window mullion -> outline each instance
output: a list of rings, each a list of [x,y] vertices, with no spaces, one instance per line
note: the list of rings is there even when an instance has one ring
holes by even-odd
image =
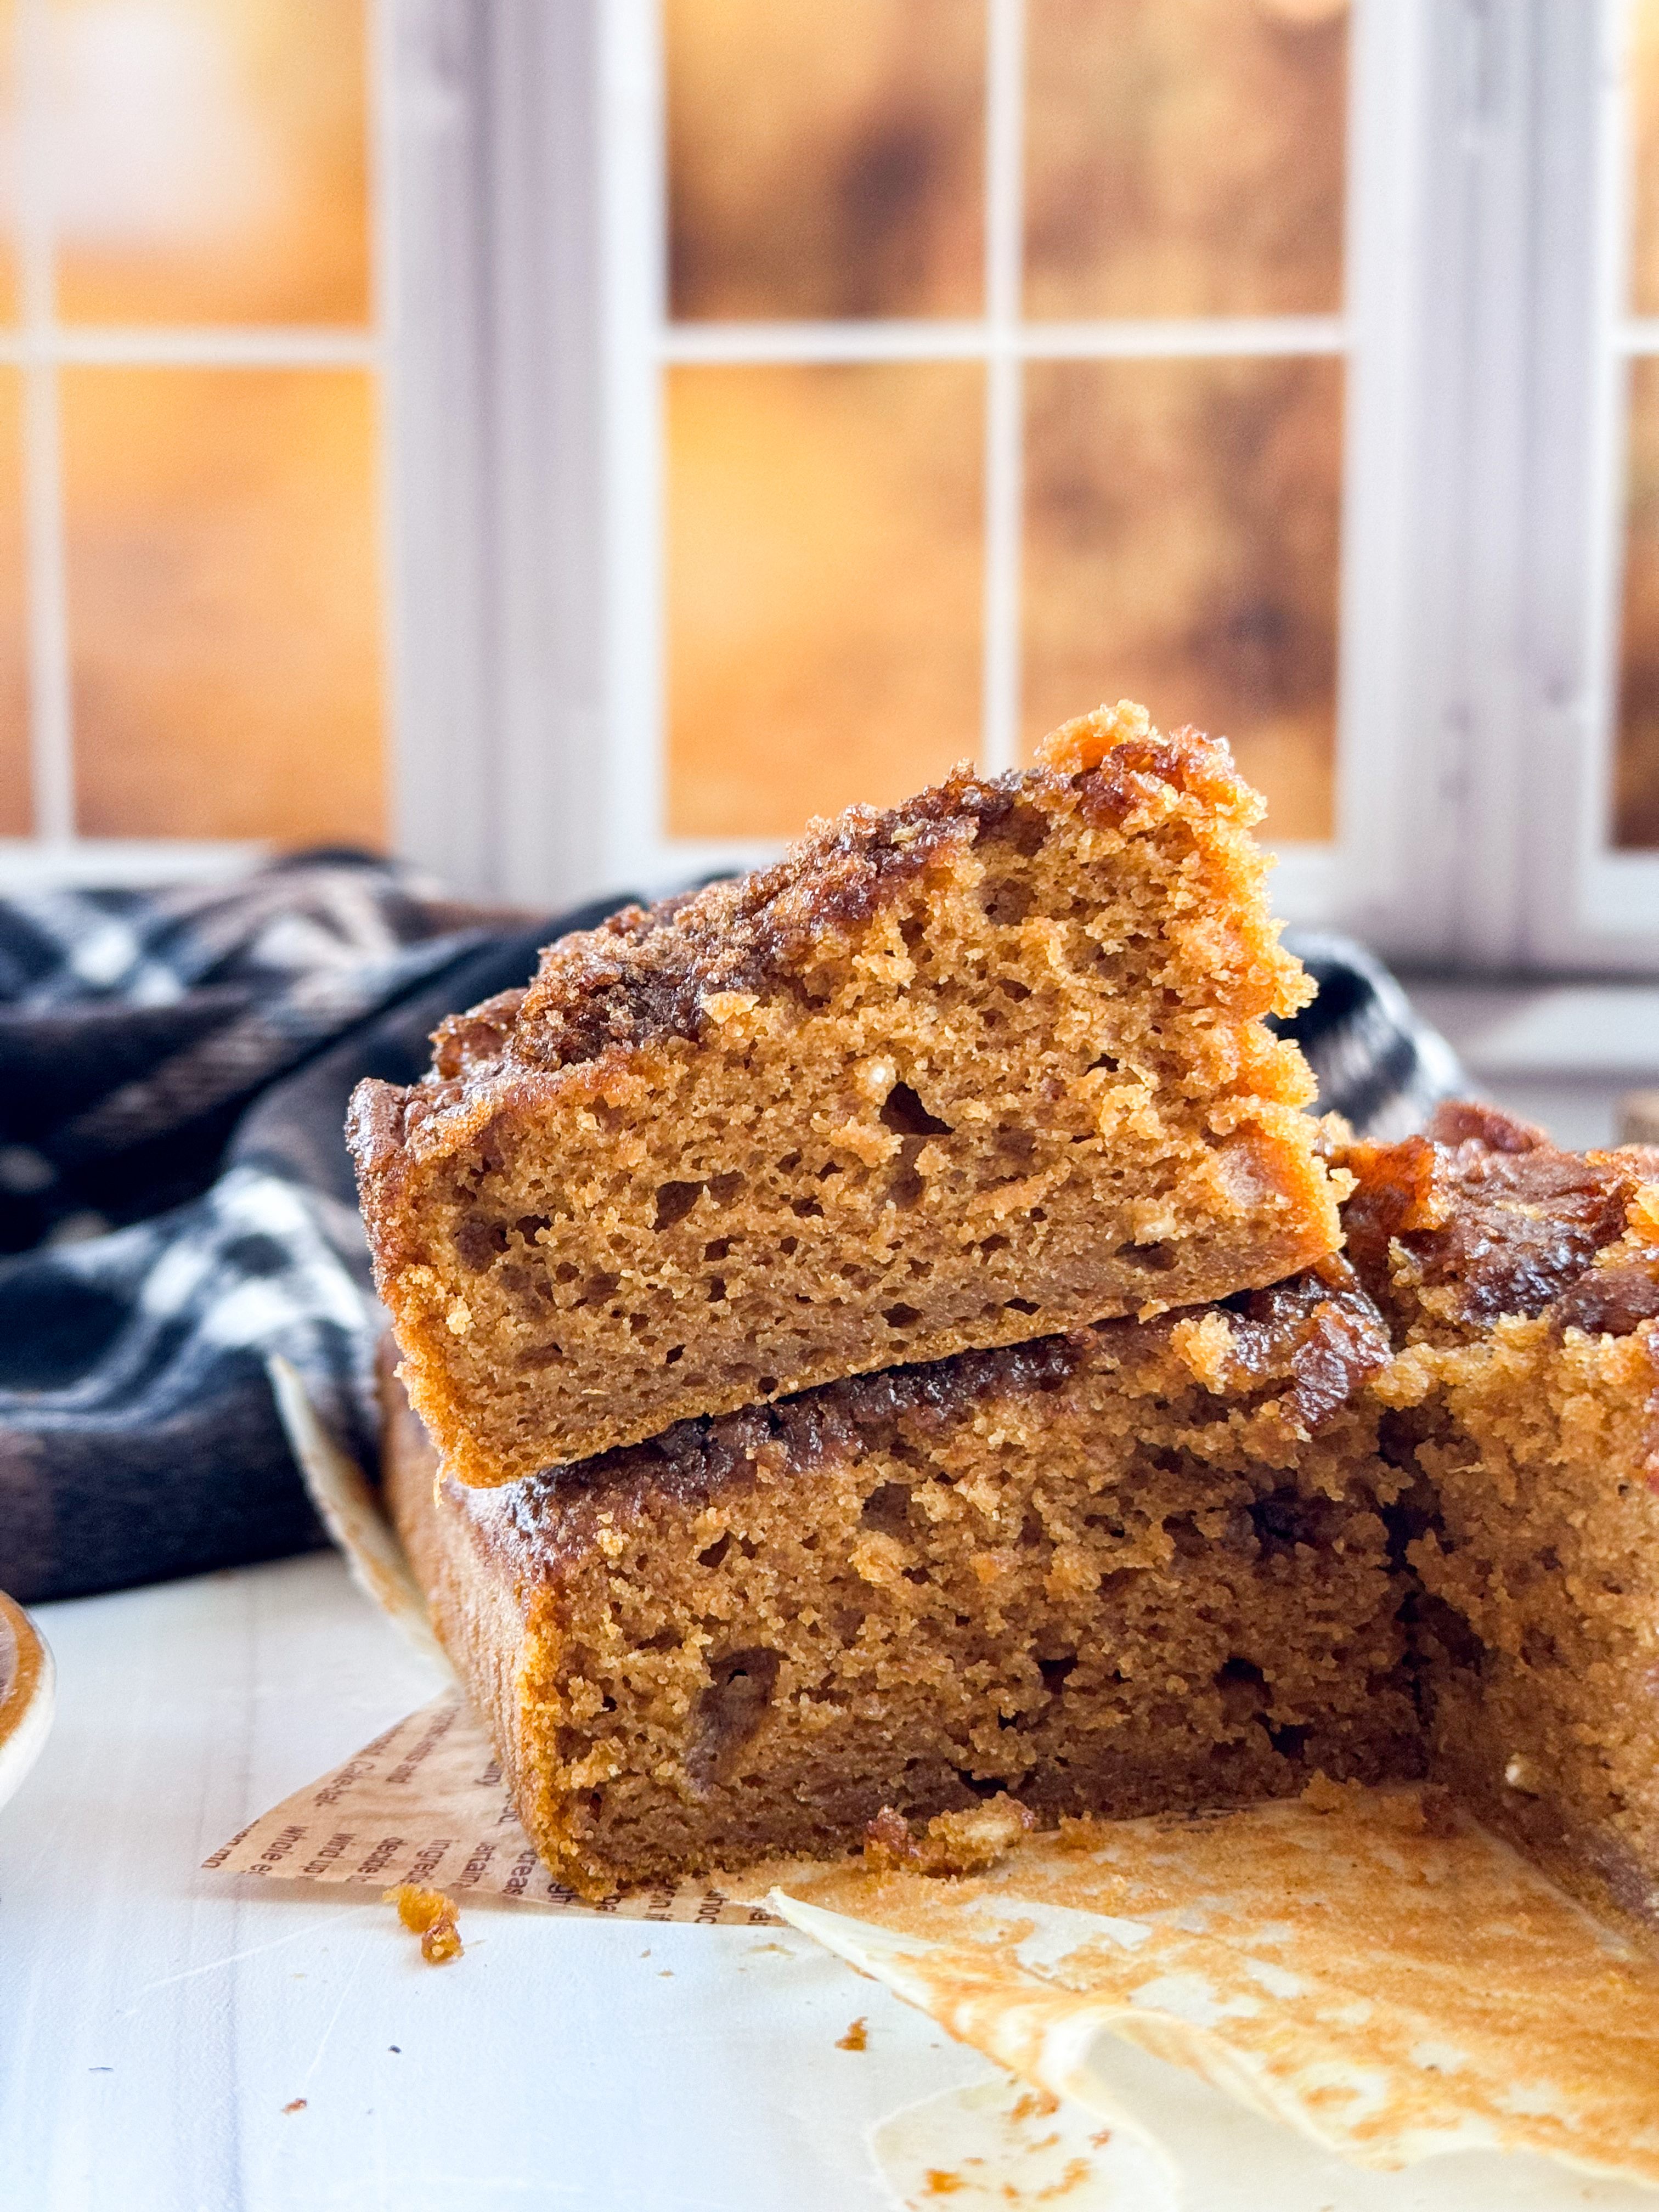
[[[1437,0],[1434,118],[1429,167],[1427,411],[1420,454],[1429,498],[1419,638],[1431,753],[1416,780],[1424,841],[1434,849],[1423,891],[1442,918],[1402,943],[1451,966],[1486,971],[1652,967],[1652,927],[1659,915],[1659,862],[1607,852],[1610,750],[1617,718],[1619,618],[1623,554],[1625,368],[1617,348],[1625,295],[1626,185],[1620,129],[1623,0],[1563,9],[1548,0]]]
[[[498,890],[492,826],[487,450],[484,441],[487,289],[483,219],[486,153],[491,127],[483,24],[469,0],[403,0],[390,9],[382,129],[390,234],[382,250],[382,307],[390,331],[386,447],[392,517],[389,575],[395,651],[392,794],[397,848],[460,890],[483,896]]]
[[[1528,331],[1530,87],[1534,0],[1493,7],[1480,0],[1368,0],[1360,10],[1356,121],[1358,217],[1351,252],[1355,336],[1345,636],[1343,795],[1345,838],[1361,864],[1348,916],[1394,954],[1450,964],[1507,964],[1516,952],[1520,902],[1514,738],[1524,709],[1515,677],[1522,617],[1519,544],[1525,503],[1525,342]]]
[[[1536,68],[1541,28],[1538,0],[1520,6],[1462,0],[1448,27],[1459,48],[1445,74],[1455,92],[1448,182],[1459,210],[1461,318],[1449,327],[1460,352],[1456,404],[1455,586],[1444,605],[1448,693],[1443,706],[1449,755],[1456,761],[1452,811],[1457,834],[1449,890],[1449,935],[1443,951],[1455,964],[1486,968],[1510,966],[1522,955],[1526,895],[1522,859],[1528,778],[1516,773],[1518,746],[1530,751],[1533,717],[1527,617],[1527,530],[1530,507],[1536,147]]]
[[[1619,610],[1623,553],[1625,366],[1611,340],[1626,299],[1627,210],[1621,130],[1623,0],[1601,0],[1577,9],[1542,9],[1534,50],[1535,151],[1531,206],[1535,275],[1527,349],[1532,378],[1526,436],[1528,478],[1522,652],[1528,672],[1529,714],[1515,768],[1526,793],[1518,839],[1525,892],[1516,965],[1548,967],[1627,963],[1613,945],[1594,944],[1583,912],[1586,872],[1607,838],[1611,743],[1617,714]]]
[[[659,11],[652,0],[599,0],[603,526],[602,536],[605,778],[598,848],[611,884],[654,889],[675,866],[665,848],[663,526],[665,337],[667,294],[663,88]]]
[[[1424,458],[1443,416],[1444,386],[1432,358],[1428,246],[1436,126],[1437,0],[1356,0],[1351,35],[1344,326],[1346,345],[1334,844],[1285,848],[1276,887],[1277,902],[1295,921],[1343,923],[1395,950],[1421,948],[1444,934],[1443,889],[1449,873],[1442,809],[1421,812],[1421,792],[1442,771],[1443,750],[1430,724],[1434,688],[1426,680],[1428,613],[1444,590],[1431,582],[1448,558],[1443,530],[1437,530],[1439,474]]]
[[[529,3],[491,12],[491,107],[495,118],[488,222],[491,267],[490,459],[495,787],[490,797],[500,890],[514,899],[565,902],[603,889],[607,871],[593,826],[603,807],[605,753],[600,734],[599,588],[593,551],[602,537],[599,476],[598,27],[590,8]]]
[[[1612,848],[1612,793],[1620,708],[1621,613],[1626,586],[1629,386],[1632,356],[1648,350],[1647,334],[1629,315],[1631,199],[1627,0],[1602,0],[1577,10],[1546,9],[1538,73],[1540,143],[1537,193],[1539,271],[1532,345],[1539,365],[1531,444],[1534,476],[1528,634],[1534,655],[1535,725],[1529,758],[1526,868],[1534,892],[1523,955],[1530,965],[1584,971],[1653,971],[1659,922],[1659,854]]]
[[[1023,532],[1024,421],[1023,368],[1017,345],[1023,307],[1024,7],[1022,0],[988,0],[988,82],[986,155],[986,403],[981,764],[983,772],[994,775],[1016,764],[1019,744],[1022,644],[1020,576]]]

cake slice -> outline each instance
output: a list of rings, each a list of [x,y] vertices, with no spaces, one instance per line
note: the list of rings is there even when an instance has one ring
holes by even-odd
[[[1389,1358],[1381,1320],[1340,1258],[1291,1283],[1192,1315],[1109,1322],[1070,1336],[840,1382],[777,1405],[681,1425],[653,1441],[495,1491],[434,1479],[438,1460],[387,1365],[386,1477],[391,1504],[446,1644],[487,1714],[525,1826],[558,1878],[585,1892],[780,1854],[834,1855],[857,1845],[879,1811],[931,1817],[1006,1789],[1036,1813],[1130,1814],[1300,1790],[1314,1770],[1370,1780],[1419,1769],[1422,1750],[1388,1515],[1408,1477],[1381,1461],[1363,1385]]]
[[[1261,1018],[1300,1006],[1310,988],[1270,922],[1251,826],[1261,811],[1222,745],[1188,731],[1165,738],[1127,704],[1056,731],[1031,772],[984,781],[963,770],[900,808],[821,823],[775,868],[566,939],[546,951],[535,981],[444,1024],[429,1078],[408,1090],[368,1081],[355,1095],[350,1133],[381,1293],[392,1316],[409,1391],[457,1480],[492,1485],[652,1437],[682,1419],[740,1408],[854,1374],[1020,1340],[1120,1314],[1155,1312],[1281,1279],[1332,1249],[1339,1235],[1332,1187],[1315,1147],[1306,1064]]]
[[[1431,1764],[1464,1802],[1583,1895],[1659,1927],[1659,1151],[1637,1147],[1580,1156],[1560,1151],[1539,1131],[1487,1109],[1443,1107],[1425,1135],[1391,1147],[1358,1146],[1344,1157],[1360,1180],[1344,1212],[1355,1265],[1389,1315],[1398,1356],[1374,1385],[1383,1457],[1412,1479],[1401,1506],[1407,1568],[1419,1590],[1412,1608]]]

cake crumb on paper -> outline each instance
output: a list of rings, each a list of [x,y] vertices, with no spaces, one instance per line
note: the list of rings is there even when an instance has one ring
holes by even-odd
[[[453,1900],[440,1892],[402,1883],[383,1892],[383,1901],[396,1905],[402,1925],[420,1936],[422,1954],[428,1964],[441,1965],[460,1958],[464,1949],[457,1928],[458,1909]]]
[[[440,1889],[454,1898],[492,1897],[568,1917],[773,1929],[780,1921],[758,1901],[769,1882],[750,1881],[751,1902],[702,1876],[591,1901],[560,1883],[539,1859],[517,1818],[483,1723],[453,1688],[406,1717],[329,1773],[309,1783],[244,1829],[204,1862],[210,1871],[323,1885],[371,1884],[375,1893],[397,1882]]]
[[[939,1814],[927,1822],[925,1832],[919,1832],[897,1811],[885,1806],[866,1826],[863,1860],[866,1871],[876,1875],[903,1869],[934,1877],[979,1873],[994,1864],[1036,1827],[1036,1815],[1008,1793],[1000,1792],[995,1797],[969,1810]]]
[[[863,2052],[867,2049],[867,2016],[860,2016],[852,2022],[845,2034],[836,2041],[836,2048],[851,2051]]]

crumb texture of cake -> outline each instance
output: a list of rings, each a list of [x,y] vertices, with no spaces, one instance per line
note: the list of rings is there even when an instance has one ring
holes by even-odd
[[[1335,1247],[1334,1188],[1304,1112],[1313,1085],[1301,1055],[1263,1022],[1304,1003],[1310,988],[1270,921],[1252,826],[1261,810],[1222,746],[1188,731],[1164,738],[1127,705],[1054,732],[1032,771],[983,781],[965,771],[889,813],[861,809],[816,829],[777,866],[551,945],[533,982],[444,1024],[431,1077],[406,1091],[370,1081],[354,1100],[351,1134],[381,1293],[392,1315],[410,1391],[456,1480],[493,1485],[654,1436],[680,1419],[738,1409],[853,1375],[1018,1341],[1122,1314],[1151,1314],[1283,1279]]]
[[[1510,1117],[1460,1106],[1443,1109],[1425,1135],[1391,1147],[1354,1146],[1346,1157],[1359,1183],[1345,1211],[1356,1263],[1390,1314],[1403,1349],[1372,1392],[1383,1406],[1382,1449],[1413,1483],[1406,1502],[1414,1531],[1405,1557],[1423,1592],[1412,1610],[1433,1769],[1468,1805],[1583,1894],[1659,1927],[1659,1153],[1640,1147],[1574,1156]]]
[[[416,1431],[394,1425],[387,1455],[395,1510],[447,1645],[489,1705],[522,1819],[556,1875],[589,1893],[667,1874],[856,1847],[878,1814],[925,1820],[1008,1794],[1049,1824],[1064,1813],[1125,1815],[1299,1791],[1313,1771],[1365,1779],[1417,1771],[1421,1750],[1389,1516],[1408,1478],[1381,1461],[1362,1386],[1389,1357],[1379,1316],[1340,1260],[1195,1316],[1109,1322],[1073,1335],[830,1385],[781,1404],[680,1425],[650,1443],[493,1492],[433,1480],[436,1458]]]
[[[856,1850],[874,1820],[894,1849],[908,1826],[1013,1800],[1044,1821],[1236,1802],[1300,1789],[1312,1773],[1372,1781],[1428,1774],[1588,1901],[1659,1930],[1659,1151],[1567,1154],[1508,1116],[1458,1105],[1403,1144],[1347,1146],[1349,1249],[1286,1283],[1205,1306],[830,1385],[491,1492],[437,1481],[438,1456],[388,1373],[386,1463],[392,1504],[447,1644],[486,1707],[529,1831],[562,1876],[585,1889],[769,1856]]]

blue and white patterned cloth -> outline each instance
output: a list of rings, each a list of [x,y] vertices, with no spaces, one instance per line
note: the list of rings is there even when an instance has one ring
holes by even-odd
[[[147,890],[56,891],[0,902],[0,1585],[27,1601],[88,1593],[283,1555],[322,1541],[271,1401],[264,1361],[279,1352],[298,1370],[317,1408],[365,1464],[376,1457],[374,1352],[380,1328],[342,1132],[349,1091],[364,1074],[407,1083],[425,1069],[429,1032],[442,1016],[527,978],[539,946],[567,928],[591,926],[620,900],[532,923],[449,905],[404,868],[349,854],[320,854],[273,866],[228,884]],[[1321,1081],[1321,1105],[1385,1138],[1403,1134],[1464,1085],[1455,1060],[1373,957],[1346,939],[1291,939],[1321,984],[1318,1000],[1286,1028],[1302,1040]]]
[[[365,1073],[407,1082],[425,1067],[428,1035],[443,1014],[525,979],[550,936],[599,918],[611,903],[532,926],[453,905],[397,866],[340,854],[301,858],[222,886],[58,892],[0,902],[0,1587],[27,1601],[95,1591],[286,1554],[322,1541],[270,1398],[264,1358],[286,1356],[343,1443],[372,1465],[376,1447],[372,1352],[384,1319],[374,1297],[343,1127],[349,1091]]]

